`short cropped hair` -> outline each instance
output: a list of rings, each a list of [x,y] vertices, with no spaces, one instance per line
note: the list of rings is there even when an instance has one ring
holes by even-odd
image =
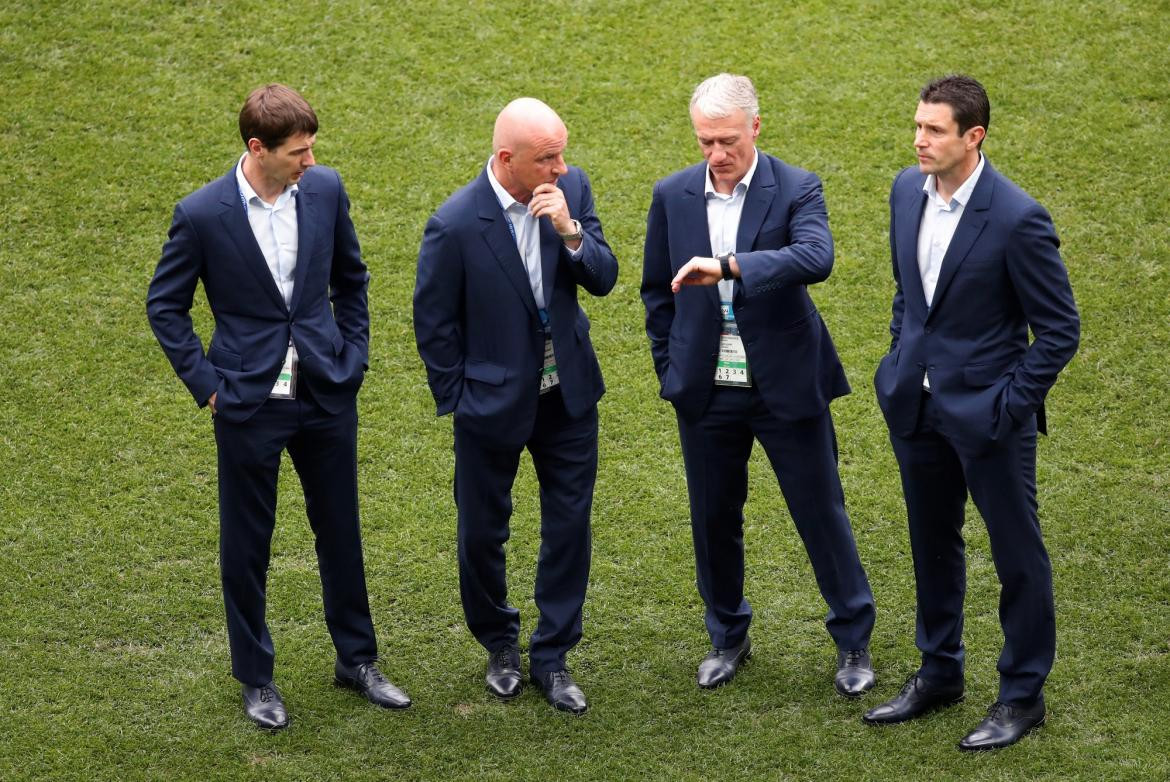
[[[701,115],[710,119],[721,119],[729,116],[737,110],[742,110],[749,121],[759,114],[758,97],[754,86],[749,77],[725,73],[720,73],[705,80],[695,88],[690,101],[690,108],[692,112],[697,109]]]
[[[987,129],[990,122],[990,104],[986,91],[978,81],[968,76],[956,74],[939,78],[927,84],[920,93],[920,100],[925,103],[943,103],[950,106],[958,127],[958,132],[960,136],[973,127],[981,126]]]
[[[250,138],[257,138],[269,150],[280,146],[285,140],[294,135],[303,133],[312,135],[318,132],[318,122],[316,114],[304,98],[295,90],[282,84],[272,83],[255,89],[248,96],[239,114],[239,127],[241,136],[246,146]]]

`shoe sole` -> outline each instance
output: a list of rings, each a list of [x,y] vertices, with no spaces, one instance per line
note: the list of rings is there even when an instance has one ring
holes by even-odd
[[[371,699],[363,688],[360,687],[356,682],[348,681],[336,677],[333,681],[334,685],[339,688],[355,691],[370,703],[381,708],[393,710],[400,710],[405,709],[412,705],[412,701],[408,701],[404,704],[399,705],[378,703]]]
[[[252,723],[259,731],[267,733],[276,733],[285,730],[290,726],[291,718],[282,725],[270,726],[262,725],[253,721]]]
[[[935,704],[911,716],[896,720],[872,720],[863,715],[862,720],[865,724],[879,726],[900,724],[914,720],[927,715],[933,712],[953,706],[961,702],[965,699],[965,693],[952,700]]]

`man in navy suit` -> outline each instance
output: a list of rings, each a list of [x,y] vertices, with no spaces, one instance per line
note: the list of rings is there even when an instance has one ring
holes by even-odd
[[[719,74],[697,86],[690,103],[691,118],[705,161],[656,183],[648,216],[641,292],[660,394],[675,406],[687,479],[699,591],[706,606],[706,625],[713,648],[698,668],[698,685],[707,689],[729,682],[752,651],[748,631],[753,612],[744,596],[743,508],[747,497],[747,464],[755,439],[761,443],[771,463],[829,609],[826,624],[838,650],[835,688],[846,697],[859,697],[874,685],[868,646],[874,620],[874,603],[844,506],[830,401],[850,391],[828,331],[806,290],[829,276],[835,255],[818,177],[756,150],[755,143],[761,125],[755,88],[747,77]]]
[[[507,602],[504,543],[508,538],[512,487],[522,450],[529,449],[540,485],[541,541],[534,597],[540,616],[529,645],[530,676],[554,708],[580,714],[587,709],[586,699],[566,669],[565,656],[582,636],[582,611],[590,565],[590,513],[597,467],[598,401],[605,389],[589,335],[589,321],[578,303],[578,287],[598,297],[611,291],[619,269],[596,216],[588,176],[563,161],[568,133],[556,112],[538,100],[522,97],[506,105],[495,122],[492,155],[479,176],[448,199],[427,222],[419,254],[414,299],[415,334],[439,416],[454,412],[455,492],[461,600],[470,631],[489,653],[485,680],[488,690],[504,700],[520,694],[519,612]]]
[[[367,299],[368,274],[348,211],[348,199],[337,172],[314,164],[313,147],[319,125],[314,111],[296,91],[273,83],[252,91],[239,114],[239,127],[246,149],[234,168],[180,202],[148,292],[147,311],[151,327],[170,362],[199,405],[211,409],[217,446],[220,522],[220,562],[233,674],[241,683],[246,715],[259,726],[272,731],[288,725],[288,712],[273,680],[274,648],[265,619],[265,595],[281,453],[287,449],[303,486],[308,518],[315,536],[327,624],[336,649],[335,680],[386,708],[405,708],[411,701],[378,671],[376,642],[367,597],[360,536],[356,471],[357,393],[367,367],[369,330]],[[207,353],[193,329],[190,313],[197,282],[201,281],[216,323]]]
[[[1079,345],[1079,319],[1052,222],[1044,208],[990,165],[980,151],[991,113],[984,87],[967,76],[947,76],[925,86],[915,115],[917,164],[896,176],[890,195],[890,247],[896,288],[892,306],[891,347],[876,371],[875,386],[901,473],[917,587],[916,643],[921,652],[921,666],[895,698],[865,713],[868,724],[898,723],[961,700],[964,690],[963,604],[966,579],[962,528],[968,492],[987,527],[993,559],[1001,585],[999,613],[1005,641],[999,660],[1000,693],[983,721],[958,744],[963,751],[1009,746],[1045,719],[1043,686],[1056,654],[1051,566],[1038,523],[1035,470],[1037,431],[1045,431],[1044,398]]]

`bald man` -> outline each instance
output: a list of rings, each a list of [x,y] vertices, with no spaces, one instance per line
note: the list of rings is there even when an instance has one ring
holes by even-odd
[[[520,616],[507,598],[504,544],[509,537],[512,486],[523,449],[529,450],[540,486],[541,538],[535,589],[539,618],[529,643],[530,678],[553,707],[579,715],[587,709],[586,699],[566,669],[565,656],[582,636],[582,613],[590,562],[590,513],[597,466],[598,402],[605,389],[589,335],[590,322],[578,303],[578,287],[598,297],[610,292],[619,270],[595,212],[588,176],[563,160],[569,134],[557,113],[537,99],[519,98],[499,113],[493,134],[493,153],[480,175],[449,198],[427,222],[419,254],[414,299],[415,335],[439,416],[454,412],[455,493],[461,600],[470,631],[489,653],[485,679],[488,691],[502,700],[519,696],[523,683],[519,646]]]

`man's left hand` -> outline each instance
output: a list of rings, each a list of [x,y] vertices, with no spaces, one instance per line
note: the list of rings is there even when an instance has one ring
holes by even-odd
[[[678,293],[684,285],[714,285],[723,279],[720,261],[716,258],[695,256],[682,267],[671,282],[671,289],[673,293]],[[738,265],[733,258],[731,265],[733,276],[738,277]]]

